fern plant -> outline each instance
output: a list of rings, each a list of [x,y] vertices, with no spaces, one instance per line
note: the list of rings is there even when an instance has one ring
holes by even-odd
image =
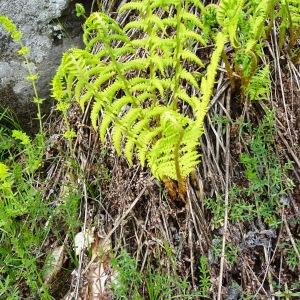
[[[281,49],[285,41],[287,32],[289,33],[290,38],[288,48],[290,54],[296,44],[298,38],[300,34],[300,2],[297,0],[281,0],[280,10],[279,11],[279,15],[281,19],[279,30],[279,45]],[[296,61],[300,58],[300,53],[298,53],[299,57],[296,54]]]
[[[261,69],[258,70],[252,77],[248,85],[245,90],[246,95],[248,96],[251,101],[253,101],[269,99],[271,92],[271,87],[270,70],[269,65],[267,65]]]
[[[200,137],[203,132],[203,124],[213,89],[218,63],[226,38],[222,33],[218,34],[214,51],[205,76],[199,81],[204,64],[192,50],[196,44],[206,45],[202,35],[202,24],[197,16],[204,9],[200,1],[192,0],[143,0],[129,2],[120,7],[119,13],[133,11],[137,14],[135,19],[122,27],[113,19],[102,13],[93,13],[86,21],[84,27],[85,50],[73,49],[64,54],[62,61],[53,80],[53,95],[58,100],[58,109],[66,111],[74,98],[83,110],[90,99],[94,100],[91,112],[91,121],[94,127],[99,129],[101,140],[104,141],[108,131],[112,128],[112,140],[117,153],[121,155],[122,149],[129,163],[133,163],[133,154],[136,153],[142,165],[148,164],[157,179],[171,179],[182,183],[199,162],[198,146]],[[189,10],[193,5],[197,10]],[[94,52],[96,46],[99,50]]]
[[[267,36],[269,32],[273,22],[275,14],[275,8],[278,0],[269,0],[265,1],[251,0],[221,0],[219,5],[213,5],[216,13],[216,17],[223,33],[228,35],[230,43],[234,51],[233,58],[234,56],[234,70],[240,77],[243,88],[246,88],[252,76],[256,73],[258,64],[258,58],[262,53],[262,48],[264,44],[264,40]],[[234,86],[233,69],[231,71],[230,60],[224,52],[223,56],[228,74],[232,82],[232,86]],[[209,10],[212,5],[208,5]]]

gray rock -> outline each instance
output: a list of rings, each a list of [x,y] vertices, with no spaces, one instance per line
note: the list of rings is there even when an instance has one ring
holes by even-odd
[[[40,75],[37,85],[40,97],[48,99],[45,104],[45,112],[51,106],[50,93],[50,83],[57,67],[60,63],[61,57],[63,52],[72,47],[82,47],[82,34],[81,25],[83,21],[75,17],[74,8],[75,2],[68,0],[0,0],[0,15],[5,15],[12,19],[19,29],[23,34],[23,43],[30,48],[30,59],[32,69]],[[18,45],[11,40],[6,32],[0,27],[0,105],[11,108],[17,115],[25,128],[30,128],[35,112],[35,107],[31,102],[33,94],[31,83],[26,80],[27,72],[24,64],[16,52]]]
[[[240,299],[241,292],[242,290],[240,286],[235,282],[233,282],[230,287],[225,298],[225,300],[236,300]]]

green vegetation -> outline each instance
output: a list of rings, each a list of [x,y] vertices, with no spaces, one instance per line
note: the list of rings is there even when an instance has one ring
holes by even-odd
[[[263,1],[225,0],[216,5],[205,7],[198,1],[150,1],[146,0],[127,3],[120,7],[119,13],[130,11],[137,12],[136,19],[122,27],[113,19],[102,13],[94,13],[85,21],[83,38],[85,45],[85,50],[73,49],[65,54],[53,82],[53,95],[58,101],[57,107],[65,115],[74,97],[83,110],[90,99],[95,99],[91,113],[91,121],[95,129],[99,126],[101,140],[105,141],[105,135],[112,126],[112,139],[116,150],[119,155],[124,141],[124,155],[132,165],[134,148],[142,165],[147,162],[156,178],[163,179],[172,179],[183,183],[186,178],[195,168],[199,161],[199,156],[197,150],[199,137],[203,134],[203,124],[214,85],[218,62],[222,52],[227,71],[233,87],[236,87],[233,71],[237,73],[251,100],[258,100],[269,96],[269,66],[258,69],[259,56],[263,56],[264,42],[271,27],[265,22],[273,23],[277,1],[273,0]],[[192,52],[193,45],[205,45],[209,35],[216,46],[204,73],[185,68],[187,63],[194,65],[194,69],[204,66],[203,61]],[[227,55],[223,50],[227,38],[235,51],[233,57],[234,71],[232,70]],[[129,38],[133,30],[146,34],[146,38]],[[192,117],[181,111],[181,106],[189,106],[192,112]],[[99,42],[103,48],[93,55],[92,51]],[[164,10],[164,18],[157,17],[159,6]],[[142,57],[133,55],[141,50],[149,55]],[[204,24],[197,17],[197,13],[204,13]],[[82,6],[77,6],[77,14],[84,14]],[[193,5],[200,11],[193,13],[189,13]],[[220,29],[212,30],[216,20]],[[170,15],[171,7],[175,8],[176,14]],[[192,87],[194,94],[188,93]],[[103,113],[99,121],[99,112]],[[295,21],[289,25],[293,28]]]
[[[275,151],[275,124],[274,115],[271,111],[267,111],[266,114],[256,129],[250,124],[243,124],[244,135],[248,136],[249,140],[248,145],[248,151],[241,154],[240,159],[241,163],[244,168],[245,178],[247,181],[247,185],[243,184],[242,186],[236,185],[232,185],[229,195],[230,199],[229,210],[229,218],[231,222],[250,222],[258,218],[262,220],[271,227],[277,228],[280,224],[281,214],[281,210],[284,206],[283,200],[292,189],[293,183],[289,178],[288,173],[292,166],[289,162],[283,165],[280,164],[281,159]],[[215,227],[220,227],[223,223],[224,214],[223,195],[219,195],[215,199],[207,198],[205,201],[206,206],[213,214],[212,222]]]
[[[208,259],[206,256],[202,256],[200,257],[199,268],[200,275],[199,282],[199,291],[202,296],[204,296],[209,297],[211,288],[211,280],[209,270],[209,266]]]
[[[60,232],[52,232],[55,228],[54,222],[59,223],[66,232],[72,233],[78,224],[76,221],[77,217],[78,203],[79,198],[76,193],[70,190],[61,198],[62,204],[54,205],[45,201],[43,193],[43,181],[41,177],[37,183],[38,172],[44,165],[45,140],[40,109],[43,99],[39,99],[35,83],[37,76],[30,71],[28,57],[29,49],[24,46],[21,39],[22,35],[8,18],[1,16],[0,22],[11,35],[12,39],[20,45],[19,55],[23,57],[25,63],[28,67],[28,79],[32,84],[35,96],[33,101],[38,107],[38,118],[41,130],[33,138],[22,131],[13,114],[8,110],[3,110],[0,117],[0,200],[0,238],[1,242],[0,255],[0,299],[23,299],[22,292],[19,287],[26,284],[26,288],[31,295],[40,299],[53,299],[50,295],[48,288],[43,277],[43,262],[45,258],[41,248],[50,233],[60,239]]]
[[[234,89],[241,85],[243,89],[249,89],[249,83],[252,77],[259,74],[259,68],[260,58],[264,56],[264,50],[265,42],[271,29],[271,25],[274,20],[276,5],[278,1],[274,0],[261,1],[245,0],[223,0],[217,5],[209,5],[206,13],[208,17],[205,19],[207,24],[206,31],[213,39],[216,31],[221,30],[227,35],[231,46],[233,47],[233,53],[228,53],[224,51],[222,55],[229,79],[230,79],[232,88]]]
[[[200,266],[201,269],[200,288],[199,292],[190,292],[190,285],[188,281],[176,275],[164,272],[158,267],[155,271],[151,265],[148,265],[146,272],[141,273],[137,268],[135,259],[129,256],[129,254],[125,252],[121,252],[119,256],[112,260],[112,265],[116,271],[116,275],[112,286],[116,299],[132,299],[136,300],[145,299],[145,297],[150,300],[179,299],[195,299],[202,296],[204,297],[208,294],[210,286],[207,266],[207,262],[204,257],[201,259]],[[143,296],[140,293],[144,285],[146,292]]]
[[[42,186],[36,183],[35,177],[36,171],[42,164],[41,154],[44,150],[38,135],[33,142],[25,133],[18,131],[13,131],[13,135],[19,142],[11,141],[11,148],[5,147],[5,152],[10,155],[4,160],[5,164],[0,163],[0,193],[1,197],[0,208],[1,247],[0,256],[0,295],[1,299],[19,299],[23,298],[19,286],[26,283],[31,295],[34,295],[40,299],[52,299],[46,286],[43,279],[43,271],[41,267],[42,263],[45,258],[41,250],[42,245],[48,237],[50,233],[60,240],[60,232],[52,232],[56,227],[53,225],[59,223],[62,228],[67,232],[72,232],[78,224],[75,223],[78,206],[78,196],[74,193],[70,192],[61,199],[62,203],[60,205],[54,206],[44,201]],[[21,155],[22,160],[16,158]]]
[[[85,50],[74,49],[65,55],[53,81],[53,95],[58,101],[58,109],[64,112],[69,108],[73,95],[83,110],[91,98],[95,99],[91,113],[91,121],[95,129],[100,124],[100,137],[104,142],[106,133],[113,121],[112,139],[117,152],[121,154],[122,136],[126,137],[124,155],[132,165],[134,148],[137,148],[138,157],[142,165],[147,161],[154,175],[159,179],[170,178],[181,182],[194,170],[199,160],[197,149],[199,137],[203,132],[203,123],[213,89],[218,62],[226,37],[220,33],[216,39],[216,48],[211,57],[211,61],[207,69],[207,74],[202,77],[201,84],[197,83],[200,73],[186,69],[185,64],[189,61],[196,69],[205,65],[191,50],[196,43],[205,44],[200,32],[202,25],[195,15],[188,12],[194,1],[177,1],[170,3],[166,2],[163,8],[167,16],[161,20],[156,13],[161,1],[128,2],[120,8],[120,13],[130,10],[138,11],[140,15],[139,21],[132,21],[123,28],[107,15],[94,13],[85,21],[84,34]],[[147,38],[129,39],[129,33],[134,29],[147,33]],[[193,118],[180,110],[181,105],[188,105],[193,113]],[[91,53],[96,43],[101,43],[103,49],[95,55]],[[133,55],[142,49],[150,55],[142,58]],[[167,14],[174,4],[178,13],[170,18]],[[173,35],[166,32],[168,27],[177,28]],[[187,89],[192,87],[195,91],[196,95],[189,95]],[[104,112],[99,123],[99,111]],[[134,58],[125,60],[130,54]],[[116,42],[122,42],[121,46]]]
[[[290,38],[287,47],[291,54],[295,49],[294,48],[296,44],[297,38],[299,37],[300,29],[300,6],[299,1],[295,0],[281,0],[281,4],[279,13],[281,20],[279,35],[279,46],[282,47],[286,41],[286,36],[288,31]],[[299,59],[299,53],[296,52]]]
[[[84,49],[71,49],[65,53],[52,83],[52,92],[57,101],[56,107],[62,121],[52,160],[58,159],[61,167],[55,180],[48,180],[54,172],[47,157],[51,138],[46,131],[40,107],[44,100],[39,97],[35,83],[39,76],[31,71],[28,56],[30,49],[24,46],[21,33],[7,17],[0,15],[0,22],[20,47],[18,53],[28,67],[27,79],[31,82],[38,111],[39,131],[34,137],[26,134],[7,108],[0,108],[0,299],[59,299],[54,281],[76,269],[74,278],[66,280],[64,293],[75,286],[78,291],[97,286],[89,269],[111,269],[104,290],[116,299],[212,299],[223,282],[217,278],[222,254],[228,271],[224,294],[236,289],[242,299],[254,299],[262,291],[264,295],[287,299],[299,296],[299,286],[295,280],[299,273],[300,236],[290,237],[299,225],[293,216],[285,222],[284,216],[293,210],[287,199],[292,195],[294,187],[292,176],[293,165],[294,149],[290,149],[285,157],[278,141],[278,115],[274,105],[268,102],[275,88],[271,86],[275,71],[270,42],[271,37],[291,63],[299,61],[300,5],[296,0],[223,0],[216,4],[205,5],[195,0],[142,0],[125,3],[118,10],[118,16],[130,15],[130,21],[117,20],[104,13],[96,12],[87,17],[83,5],[76,5],[77,16],[86,17],[83,29]],[[199,182],[218,176],[218,184],[226,181],[225,153],[231,150],[230,142],[225,145],[224,140],[237,141],[237,135],[242,148],[232,154],[231,178],[227,190],[214,185],[193,191],[192,180],[199,170]],[[212,124],[205,123],[211,103],[218,81],[226,82],[226,75],[231,85],[226,91],[231,102],[232,116],[223,99],[208,119]],[[246,247],[246,232],[272,232],[268,247],[262,242]],[[159,187],[148,183],[153,181],[138,164],[137,159],[142,167],[148,166],[154,178],[164,181],[171,197],[166,202]],[[211,161],[218,165],[216,176],[209,168]],[[236,272],[245,257],[245,273]],[[127,159],[118,161],[110,147]],[[203,155],[204,167],[199,166],[201,146]],[[79,233],[83,236],[81,245],[75,244]],[[221,232],[229,225],[231,237]],[[216,149],[215,154],[210,138],[212,131]],[[291,272],[291,278],[284,278],[283,272]],[[228,195],[229,202],[226,208],[223,201]],[[109,241],[107,249],[100,243]],[[122,191],[118,185],[127,184]],[[278,38],[274,33],[278,28]]]
[[[16,287],[16,283],[26,280],[27,285],[31,289],[33,294],[40,293],[46,293],[38,269],[38,264],[35,252],[39,251],[38,247],[46,236],[44,230],[40,228],[40,224],[50,215],[50,209],[43,201],[41,191],[34,184],[33,174],[41,162],[31,156],[37,152],[32,150],[33,145],[28,136],[19,131],[14,131],[14,135],[17,139],[21,139],[21,145],[13,150],[23,152],[23,162],[16,162],[14,156],[10,154],[10,159],[6,161],[6,165],[0,163],[0,187],[1,201],[0,205],[1,233],[1,276],[6,280],[2,283],[3,287],[0,292],[2,296],[13,297],[10,299],[18,299],[20,296]],[[41,149],[37,147],[35,149]]]

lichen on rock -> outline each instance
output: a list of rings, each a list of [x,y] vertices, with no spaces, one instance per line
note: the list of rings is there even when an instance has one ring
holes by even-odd
[[[74,11],[74,2],[67,0],[53,0],[49,1],[29,0],[0,0],[0,15],[5,15],[12,20],[23,34],[23,41],[26,46],[30,48],[30,53],[29,57],[32,64],[31,68],[39,74],[39,79],[37,85],[40,97],[50,100],[45,102],[44,110],[51,106],[50,93],[50,82],[55,71],[61,60],[62,53],[73,46],[80,47],[82,43],[81,38],[81,20],[76,17]],[[26,80],[26,69],[22,60],[16,53],[18,46],[10,39],[5,31],[0,27],[0,105],[10,108],[16,113],[25,129],[35,130],[32,127],[32,121],[35,114],[34,107],[31,102],[33,94],[31,83]]]

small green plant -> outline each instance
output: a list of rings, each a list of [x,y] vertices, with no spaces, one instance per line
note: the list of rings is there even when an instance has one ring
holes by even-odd
[[[77,211],[80,200],[77,193],[69,189],[61,199],[62,203],[56,207],[50,206],[42,197],[42,189],[35,183],[35,175],[41,163],[39,155],[41,150],[36,144],[36,140],[30,139],[25,133],[18,131],[14,131],[13,134],[20,142],[17,144],[12,142],[12,147],[8,149],[10,156],[4,162],[0,162],[0,237],[1,241],[0,262],[0,299],[20,299],[25,297],[24,290],[32,296],[41,299],[52,299],[48,290],[49,287],[44,284],[42,273],[42,268],[44,255],[41,251],[41,247],[50,232],[60,239],[61,231],[63,227],[68,234],[73,235],[78,225]],[[17,156],[23,158],[18,161]],[[55,224],[59,226],[57,230]]]
[[[34,96],[32,101],[36,104],[38,112],[37,113],[37,118],[39,122],[39,132],[36,136],[36,142],[33,146],[29,137],[24,133],[20,130],[15,130],[13,133],[13,137],[18,140],[19,140],[22,145],[25,146],[26,155],[28,156],[28,162],[30,162],[29,169],[27,173],[31,174],[39,168],[41,164],[44,148],[44,135],[42,121],[41,109],[41,105],[44,100],[39,97],[35,82],[38,78],[38,74],[36,74],[31,70],[29,58],[30,49],[23,44],[22,39],[22,32],[18,30],[16,26],[8,17],[4,16],[0,16],[0,23],[4,28],[10,35],[13,41],[17,43],[20,48],[16,53],[22,57],[27,68],[28,75],[27,75],[26,79],[32,83],[32,87],[34,94]]]
[[[291,58],[294,63],[298,63],[300,59],[300,52],[298,47],[296,47],[297,43],[297,39],[299,38],[300,32],[300,4],[298,0],[281,0],[280,10],[279,11],[279,15],[281,20],[279,28],[279,46],[281,49],[285,47]],[[290,39],[286,42],[287,32]]]
[[[30,171],[32,171],[32,162],[27,166],[23,166],[18,163],[12,163],[9,168],[6,164],[0,163],[0,192],[1,198],[0,207],[1,251],[0,255],[1,263],[0,279],[3,284],[9,282],[10,288],[3,294],[8,296],[11,292],[16,293],[15,284],[20,280],[25,280],[28,286],[35,295],[39,290],[45,294],[44,299],[49,299],[49,295],[44,287],[38,271],[36,258],[32,255],[37,249],[39,243],[41,243],[43,231],[41,231],[38,224],[44,218],[48,208],[42,201],[41,194],[33,185]],[[22,172],[23,167],[28,171],[23,176]]]
[[[30,49],[23,44],[22,39],[22,32],[18,30],[16,26],[8,17],[0,15],[0,23],[4,28],[10,35],[13,41],[17,43],[20,47],[20,48],[17,52],[17,54],[21,56],[24,60],[27,70],[28,74],[29,75],[25,78],[32,83],[32,87],[34,94],[33,102],[37,105],[38,112],[37,114],[37,118],[39,122],[40,132],[40,134],[43,134],[42,118],[41,111],[41,104],[43,103],[44,99],[40,98],[38,94],[37,88],[35,83],[38,79],[38,74],[36,74],[31,70],[29,58]]]
[[[293,186],[292,181],[288,178],[288,173],[291,167],[290,163],[282,164],[279,155],[275,152],[274,147],[276,136],[276,131],[274,114],[270,111],[266,111],[266,114],[259,125],[255,128],[249,124],[244,124],[243,129],[251,138],[248,145],[249,151],[241,154],[240,159],[241,163],[244,168],[245,176],[248,182],[247,186],[240,186],[235,184],[230,188],[229,195],[229,220],[234,223],[237,222],[249,222],[259,218],[263,220],[268,225],[275,228],[280,224],[280,208],[284,205],[281,200]],[[209,198],[205,199],[205,204],[207,208],[212,214],[212,223],[215,228],[222,226],[224,221],[224,210],[223,195],[218,195],[214,198]]]
[[[114,294],[117,299],[129,299],[130,295],[132,295],[132,299],[142,299],[139,293],[139,288],[142,282],[142,278],[141,274],[137,269],[136,261],[126,252],[122,251],[119,256],[111,261],[112,267],[116,270],[117,274],[112,285],[112,287]]]
[[[155,269],[149,263],[146,271],[142,272],[139,271],[137,266],[138,264],[136,260],[130,256],[124,249],[119,255],[112,260],[112,266],[116,273],[112,286],[113,293],[116,299],[133,299],[137,300],[148,299],[153,300],[184,299],[197,299],[201,296],[205,296],[200,291],[192,291],[189,283],[187,280],[180,277],[176,274],[171,274],[163,272],[160,268]],[[209,284],[207,276],[208,276],[205,264],[203,261],[200,269],[205,273],[201,273],[206,281],[203,286],[204,290]]]
[[[133,160],[133,154],[135,151],[142,165],[148,163],[154,176],[160,179],[173,179],[183,186],[186,178],[195,168],[199,161],[198,146],[200,137],[203,132],[203,123],[212,93],[219,59],[226,39],[222,33],[217,34],[214,51],[206,72],[200,83],[198,78],[202,75],[198,70],[204,67],[203,61],[191,50],[194,44],[206,45],[201,32],[202,24],[199,18],[189,8],[193,5],[201,12],[204,6],[198,1],[189,0],[179,1],[142,0],[129,2],[120,7],[119,13],[134,11],[138,16],[122,28],[118,23],[104,14],[94,13],[86,21],[84,27],[85,50],[73,49],[65,54],[53,80],[53,94],[58,102],[57,108],[65,114],[74,98],[83,110],[90,99],[94,100],[91,112],[91,121],[94,127],[99,128],[101,140],[105,140],[106,133],[112,128],[112,140],[118,155],[124,150],[124,154],[130,164]],[[157,16],[159,7],[165,11],[163,19]],[[100,51],[96,53],[92,52],[96,44],[100,44]],[[137,30],[141,35],[131,36],[132,29]],[[175,13],[170,15],[173,6]],[[142,57],[137,53],[146,53]],[[189,93],[192,88],[194,93]]]
[[[250,202],[250,203],[246,200],[247,196],[246,195],[247,188],[238,186],[233,184],[229,192],[229,197],[230,201],[229,204],[229,217],[230,221],[234,223],[239,222],[252,221],[257,217],[255,207],[255,205]],[[211,222],[214,228],[218,228],[222,226],[224,222],[224,213],[225,209],[224,204],[224,199],[223,195],[218,195],[214,198],[205,198],[205,204],[206,208],[211,212],[212,216]]]
[[[75,10],[77,18],[78,17],[85,16],[85,12],[86,14],[84,6],[80,3],[76,3],[75,6]]]
[[[273,294],[280,299],[290,300],[299,298],[300,296],[300,292],[294,291],[289,289],[288,285],[286,283],[283,291],[278,291]]]
[[[228,264],[232,267],[236,262],[238,258],[238,254],[240,253],[240,248],[237,246],[236,246],[229,242],[227,242],[225,248],[225,258]],[[220,238],[216,238],[213,240],[213,244],[211,249],[212,251],[212,253],[215,258],[219,258],[221,257],[222,249],[222,241]]]
[[[295,252],[295,250],[293,246],[287,243],[283,243],[281,246],[281,248],[285,249],[287,253],[287,257],[286,261],[291,270],[294,271],[300,264],[299,258]],[[300,250],[300,239],[296,239],[295,241],[295,245],[298,251],[299,254]]]
[[[216,197],[212,198],[205,198],[205,205],[207,209],[211,212],[212,216],[212,217],[211,221],[214,228],[218,228],[222,226],[223,224],[224,219],[224,215],[225,207],[224,209],[223,199],[221,195],[217,194]]]
[[[15,287],[16,282],[20,280],[26,281],[28,287],[36,294],[39,290],[46,295],[44,299],[49,299],[48,294],[38,273],[36,259],[31,253],[36,250],[36,245],[42,236],[37,228],[39,220],[45,216],[46,206],[42,201],[40,192],[33,185],[33,175],[40,166],[42,162],[42,158],[44,147],[44,137],[40,109],[40,105],[42,101],[38,96],[35,84],[38,75],[32,73],[29,64],[28,55],[29,49],[23,45],[21,38],[22,34],[10,19],[4,16],[0,16],[0,23],[7,31],[10,35],[12,39],[20,45],[18,52],[24,59],[28,69],[28,74],[27,78],[32,84],[35,96],[33,101],[38,105],[38,116],[40,127],[40,131],[33,143],[29,136],[20,130],[16,130],[12,131],[12,137],[20,143],[14,143],[12,138],[7,145],[0,144],[0,153],[5,152],[4,161],[0,163],[0,212],[1,248],[0,257],[1,265],[0,278],[2,289],[0,293],[12,299],[21,292]],[[24,161],[19,163],[15,161],[14,152],[22,153]],[[31,216],[27,222],[20,222],[19,220],[26,217]],[[2,136],[7,138],[7,132],[2,131],[0,136],[2,142]]]
[[[261,69],[257,70],[250,80],[248,85],[245,90],[246,95],[248,95],[248,96],[251,101],[268,100],[270,96],[271,90],[270,70],[268,64]]]
[[[190,287],[188,281],[183,279],[176,275],[164,274],[160,270],[154,271],[152,267],[148,266],[147,274],[145,279],[145,283],[148,295],[150,300],[167,299],[173,298],[176,299],[193,299],[193,296],[196,296],[197,294],[189,291]]]
[[[0,161],[4,161],[9,155],[9,150],[13,147],[14,143],[14,139],[11,136],[13,128],[14,129],[21,130],[21,128],[14,115],[8,108],[5,108],[0,105],[0,135],[1,139],[0,152]]]
[[[208,297],[210,293],[211,285],[211,280],[209,270],[208,258],[206,256],[202,256],[200,257],[199,270],[200,274],[199,281],[199,291],[201,295]]]
[[[281,199],[293,185],[287,174],[288,171],[291,167],[289,163],[282,165],[280,161],[280,157],[275,153],[273,148],[276,136],[275,120],[272,111],[267,111],[265,116],[257,128],[253,130],[250,128],[250,133],[253,137],[249,145],[249,152],[241,154],[241,161],[245,169],[245,174],[250,186],[246,189],[246,196],[251,197],[255,203],[257,215],[263,219],[265,223],[272,227],[276,227],[280,222],[280,212],[279,208],[283,205]]]
[[[57,207],[53,207],[43,199],[42,180],[36,181],[37,174],[43,166],[44,160],[45,141],[40,110],[40,106],[43,100],[39,98],[35,84],[37,76],[28,69],[28,78],[32,83],[34,94],[33,102],[38,106],[38,118],[41,130],[35,136],[31,137],[22,131],[20,127],[11,114],[5,109],[0,114],[0,200],[0,238],[1,242],[0,259],[0,299],[22,299],[27,297],[47,300],[52,298],[49,292],[49,286],[44,283],[42,272],[43,259],[45,255],[42,251],[43,244],[51,230],[54,235],[60,236],[60,232],[55,232],[54,220],[62,226],[58,229],[66,228],[66,232],[72,233],[78,224],[76,216],[80,198],[73,193],[65,193],[61,200],[66,201]],[[0,22],[10,34],[13,40],[20,44],[21,49],[17,52],[24,58],[27,67],[29,49],[24,46],[21,40],[21,34],[11,20],[4,16],[0,16]]]

